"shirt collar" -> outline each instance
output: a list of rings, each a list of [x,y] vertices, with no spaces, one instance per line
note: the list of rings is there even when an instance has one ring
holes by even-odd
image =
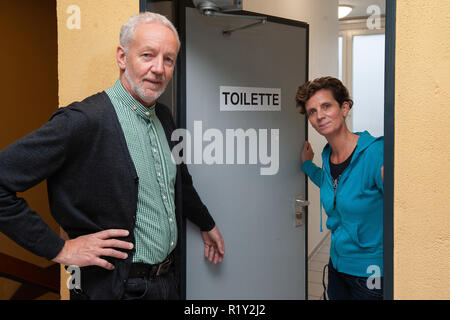
[[[116,97],[120,102],[123,107],[130,108],[134,112],[143,118],[147,120],[155,116],[155,109],[156,103],[150,107],[146,107],[134,98],[124,87],[120,79],[120,77],[113,86],[113,91]]]

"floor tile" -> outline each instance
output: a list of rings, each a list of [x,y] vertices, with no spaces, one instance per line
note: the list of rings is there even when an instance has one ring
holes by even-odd
[[[321,284],[322,282],[322,273],[321,271],[317,271],[309,270],[308,273],[308,282],[312,282]]]
[[[315,255],[314,256],[312,260],[313,261],[321,262],[325,264],[329,262],[329,254],[320,253],[320,252]]]
[[[321,284],[312,283],[308,283],[308,295],[315,296],[319,297],[323,295],[323,285]]]
[[[316,261],[312,260],[313,261],[309,261],[308,268],[309,270],[322,272],[323,268],[326,263]]]

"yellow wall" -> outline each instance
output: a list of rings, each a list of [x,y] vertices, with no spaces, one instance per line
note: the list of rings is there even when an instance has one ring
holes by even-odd
[[[65,106],[73,101],[80,100],[92,94],[106,89],[112,85],[119,76],[118,70],[115,60],[115,54],[119,39],[120,26],[125,23],[130,16],[139,12],[139,0],[79,0],[75,1],[67,0],[57,0],[58,34],[58,67],[59,89],[59,107]],[[75,11],[67,12],[69,6],[74,4],[78,5],[81,19],[80,28],[69,29],[67,22],[71,28],[78,24],[73,19]],[[61,286],[62,299],[68,299],[68,291],[66,285],[67,273],[62,269]]]
[[[394,195],[394,299],[450,299],[450,220],[449,216],[450,168],[450,106],[450,1],[398,0],[397,8],[396,77]]]
[[[2,33],[2,50],[0,50],[0,61],[4,62],[2,66],[2,77],[0,77],[0,87],[2,91],[2,102],[0,122],[0,150],[26,135],[44,124],[58,108],[57,58],[56,0],[48,0],[42,1],[22,0],[20,1],[2,1],[0,13],[0,29],[7,31]],[[47,198],[47,191],[45,181],[23,193],[18,194],[18,197],[25,198],[32,209],[39,213],[49,226],[54,230],[58,231],[58,225],[51,216]],[[37,256],[24,249],[4,235],[0,233],[0,252],[42,267],[50,266],[52,262]],[[20,287],[20,283],[0,277],[0,299],[9,299],[14,292]],[[46,298],[55,298],[56,294],[47,294]]]

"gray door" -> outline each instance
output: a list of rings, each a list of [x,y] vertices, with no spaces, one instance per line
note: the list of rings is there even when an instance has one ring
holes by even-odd
[[[226,254],[222,265],[213,265],[203,258],[203,243],[196,226],[188,222],[186,234],[186,299],[305,299],[305,225],[296,228],[295,217],[295,195],[305,194],[305,181],[300,169],[300,149],[305,139],[305,120],[297,112],[295,106],[295,94],[298,86],[306,80],[307,32],[305,27],[272,22],[236,32],[229,36],[222,36],[222,30],[253,22],[249,20],[226,17],[204,17],[194,8],[186,8],[186,128],[191,134],[191,158],[188,166],[198,193],[213,216],[225,240]],[[221,111],[221,88],[233,92],[233,87],[247,88],[248,93],[234,95],[234,102],[251,105],[251,90],[267,92],[267,88],[280,89],[277,101],[281,107],[281,111]],[[233,148],[227,148],[231,142],[227,134],[239,129],[247,134],[246,143],[239,146],[236,138]],[[257,94],[253,102],[260,103]],[[214,156],[211,162],[207,154]]]

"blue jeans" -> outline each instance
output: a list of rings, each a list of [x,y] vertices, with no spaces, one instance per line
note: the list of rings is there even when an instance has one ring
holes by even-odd
[[[178,284],[173,267],[168,273],[150,278],[143,277],[139,278],[129,278],[125,285],[125,291],[122,297],[122,300],[179,300]]]
[[[327,295],[330,300],[383,300],[383,278],[382,276],[379,282],[381,286],[380,289],[369,289],[367,282],[368,277],[358,277],[339,272],[333,267],[331,259],[330,258],[328,265],[328,284]]]

